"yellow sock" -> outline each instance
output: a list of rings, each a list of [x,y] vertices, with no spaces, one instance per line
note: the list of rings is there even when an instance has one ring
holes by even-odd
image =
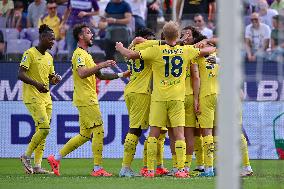
[[[213,167],[213,160],[214,148],[213,137],[212,135],[208,135],[208,136],[203,137],[204,143],[204,160],[205,166],[206,168],[211,167]]]
[[[124,154],[123,159],[122,166],[126,167],[130,167],[134,157],[136,151],[136,147],[138,142],[138,137],[136,135],[128,133],[125,139],[124,146]]]
[[[146,167],[147,167],[147,146],[148,142],[147,138],[144,142],[143,158],[143,166]]]
[[[93,131],[92,148],[94,160],[94,165],[98,165],[97,166],[102,164],[102,158],[103,146],[104,130],[103,126],[104,125],[93,128],[92,133]]]
[[[147,150],[147,166],[148,170],[153,171],[154,171],[154,165],[156,160],[157,154],[157,139],[154,137],[148,137]]]
[[[214,149],[213,160],[215,163],[217,155],[217,149],[218,151],[217,147],[218,143],[217,144],[218,140],[218,137],[217,136],[213,136]]]
[[[46,139],[47,136],[49,132],[49,129],[48,128],[44,129],[46,128],[40,128],[42,129],[38,129],[38,131],[36,131],[31,140],[27,148],[25,155],[27,155],[27,156],[31,157],[31,156],[33,152],[39,145],[44,139]]]
[[[248,151],[248,148],[247,141],[244,135],[242,133],[241,135],[241,144],[242,160],[243,166],[250,166]]]
[[[89,138],[85,137],[80,134],[77,135],[69,140],[63,147],[60,151],[61,152],[59,152],[62,157],[66,157],[65,156],[73,151],[82,145],[89,140],[90,140]]]
[[[41,165],[43,154],[44,152],[46,139],[42,140],[42,141],[35,150],[34,153],[34,162],[35,166],[40,167],[41,167]]]
[[[157,142],[157,166],[163,165],[164,153],[164,144],[166,136],[165,132],[164,134],[160,134],[160,135]]]
[[[195,136],[194,150],[196,159],[196,165],[199,166],[203,166],[204,164],[204,153],[203,142],[203,138],[202,136],[198,137],[200,136]]]
[[[180,169],[184,169],[185,161],[186,145],[185,141],[183,140],[176,140],[175,145],[175,149],[177,160],[177,168]]]
[[[34,151],[34,163],[36,167],[41,167],[41,164],[44,151],[45,147],[45,143],[46,139],[43,139]],[[40,127],[36,126],[36,132],[40,129],[38,128]]]
[[[173,155],[172,156],[172,166],[173,168],[177,168],[177,158],[175,154]]]
[[[192,155],[186,155],[185,166],[186,167],[190,168],[191,167],[192,159]]]

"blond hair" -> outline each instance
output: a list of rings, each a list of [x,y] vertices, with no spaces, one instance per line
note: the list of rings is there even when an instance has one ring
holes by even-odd
[[[170,21],[166,23],[163,27],[163,34],[165,38],[165,39],[170,40],[175,40],[179,38],[180,32],[179,24],[178,23],[173,21]]]

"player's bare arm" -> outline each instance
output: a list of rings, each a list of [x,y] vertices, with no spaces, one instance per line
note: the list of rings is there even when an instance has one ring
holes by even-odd
[[[20,66],[19,69],[18,75],[18,79],[22,81],[27,84],[33,85],[40,93],[46,93],[50,90],[46,89],[46,85],[42,83],[40,83],[34,80],[27,76],[26,71],[27,71],[24,67]]]
[[[200,52],[199,57],[203,57],[215,52],[216,51],[216,47],[208,46],[209,47],[205,47],[201,49],[200,48]]]
[[[198,115],[202,112],[200,112],[199,104],[199,100],[200,84],[200,80],[199,73],[198,64],[191,64],[190,68],[192,83],[193,92],[194,96],[194,109],[196,114]]]
[[[97,75],[95,76],[101,80],[112,80],[124,77],[125,78],[130,76],[131,74],[132,73],[128,70],[124,72],[120,73],[109,73],[101,72],[100,70],[94,75]]]
[[[206,46],[208,44],[210,44],[217,45],[218,41],[218,38],[212,38],[210,39],[205,39],[195,44],[194,43],[194,47],[198,48],[202,48]]]
[[[101,63],[91,68],[87,68],[84,66],[77,68],[77,71],[80,78],[83,79],[93,75],[99,72],[100,69],[110,67],[116,65],[116,62],[112,60],[108,60],[106,61]]]
[[[139,53],[128,49],[124,47],[122,43],[120,42],[116,42],[116,46],[115,47],[117,51],[121,53],[121,54],[129,59],[139,59],[140,57]]]

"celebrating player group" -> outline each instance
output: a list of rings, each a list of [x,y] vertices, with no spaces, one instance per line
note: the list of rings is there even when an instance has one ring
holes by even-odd
[[[130,77],[130,81],[125,88],[124,96],[129,115],[129,129],[124,142],[124,150],[122,167],[119,173],[119,177],[134,177],[138,176],[151,177],[167,175],[182,178],[186,178],[191,176],[212,177],[216,175],[214,164],[217,140],[215,133],[217,120],[216,109],[218,98],[218,82],[219,62],[217,56],[216,39],[208,39],[193,27],[189,26],[184,28],[180,31],[179,26],[176,22],[170,21],[163,26],[161,40],[156,40],[153,32],[148,28],[137,31],[136,37],[128,48],[124,47],[122,43],[117,42],[115,46],[117,51],[127,58],[128,70],[122,73],[105,73],[100,69],[115,66],[116,62],[111,59],[96,65],[87,50],[92,45],[94,36],[87,25],[82,24],[75,27],[73,33],[78,45],[72,56],[72,70],[74,83],[73,104],[78,108],[80,130],[79,134],[72,138],[57,152],[48,156],[47,160],[51,167],[52,172],[41,167],[42,158],[45,145],[45,140],[49,132],[52,107],[51,97],[49,91],[49,84],[56,85],[61,81],[61,77],[55,73],[52,56],[46,51],[52,47],[54,39],[54,32],[46,25],[42,25],[39,29],[40,37],[38,46],[28,49],[24,54],[20,65],[18,78],[23,81],[23,100],[35,123],[36,130],[25,152],[20,156],[25,172],[31,174],[54,174],[60,177],[60,163],[65,156],[75,150],[89,140],[92,140],[92,147],[94,163],[91,175],[95,177],[101,176],[108,177],[113,175],[102,168],[104,128],[96,91],[96,78],[103,80],[111,80],[123,77]],[[132,170],[131,165],[142,130],[147,130],[150,126],[150,133],[144,143],[143,164],[139,174]],[[246,137],[241,136],[241,148],[243,155],[243,166],[240,176],[249,176],[253,174],[249,161]],[[167,131],[169,136],[172,156],[172,167],[169,172],[163,165],[164,142]],[[195,153],[197,169],[192,170],[191,165],[193,153]],[[34,151],[34,166],[32,166],[31,158]]]

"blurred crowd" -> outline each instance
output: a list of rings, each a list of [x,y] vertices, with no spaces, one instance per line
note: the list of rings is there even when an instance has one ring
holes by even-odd
[[[51,53],[57,61],[69,61],[76,46],[72,33],[74,25],[81,23],[86,23],[91,26],[95,34],[94,45],[89,50],[97,61],[108,59],[117,59],[122,58],[114,51],[114,45],[116,41],[120,41],[127,45],[129,44],[135,35],[135,31],[147,27],[151,28],[159,37],[161,28],[164,22],[174,18],[179,21],[182,27],[189,25],[193,25],[203,34],[209,39],[216,35],[216,18],[217,6],[215,0],[177,0],[176,12],[173,12],[173,4],[172,0],[47,0],[49,1],[41,0],[1,0],[0,5],[0,59],[4,61],[18,61],[21,57],[18,55],[31,46],[37,45],[38,41],[38,27],[42,24],[47,24],[55,31],[56,41]],[[244,45],[243,56],[247,62],[266,61],[273,61],[284,62],[284,0],[243,0]]]

